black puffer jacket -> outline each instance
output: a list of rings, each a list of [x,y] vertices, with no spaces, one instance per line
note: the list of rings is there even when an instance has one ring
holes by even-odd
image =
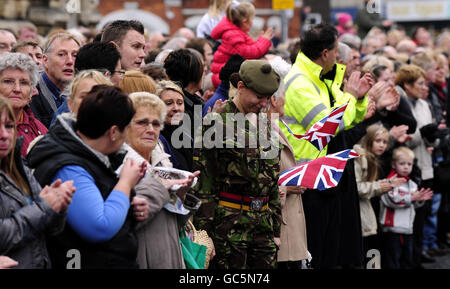
[[[76,121],[59,115],[54,124],[46,135],[33,146],[27,156],[30,167],[35,168],[34,175],[41,185],[49,184],[59,170],[64,167],[70,165],[82,166],[93,178],[95,183],[105,201],[118,181],[115,171],[122,163],[126,151],[122,151],[106,156],[95,151],[86,145],[76,133]],[[62,233],[49,240],[50,257],[55,268],[65,268],[68,260],[67,253],[69,249],[78,249],[81,255],[81,268],[137,268],[137,240],[134,229],[135,222],[129,209],[126,220],[117,234],[111,239],[105,242],[91,243],[81,238],[68,224]],[[133,189],[130,194],[130,200],[134,197],[135,193]]]
[[[5,255],[19,262],[19,266],[14,268],[32,269],[39,269],[50,268],[51,264],[46,245],[46,233],[56,233],[62,231],[65,219],[63,214],[57,214],[44,199],[39,197],[41,187],[29,170],[23,163],[20,151],[22,139],[18,139],[18,144],[15,149],[15,161],[18,169],[23,178],[27,181],[31,191],[32,204],[28,203],[25,193],[16,185],[10,177],[0,170],[0,255]]]

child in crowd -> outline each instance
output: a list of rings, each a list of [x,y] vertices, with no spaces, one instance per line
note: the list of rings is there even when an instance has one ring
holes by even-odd
[[[239,54],[245,59],[258,59],[265,55],[271,46],[271,40],[273,37],[273,32],[271,28],[267,29],[255,42],[248,34],[252,27],[255,13],[255,7],[249,2],[241,2],[233,1],[227,5],[226,11],[226,15],[215,27],[211,33],[211,37],[216,40],[222,39],[222,43],[214,54],[213,61],[211,68],[213,85],[217,88],[220,82],[219,75],[220,71],[232,54]]]
[[[419,190],[417,185],[408,177],[412,170],[414,159],[414,151],[404,146],[396,148],[393,152],[392,161],[392,170],[388,176],[388,179],[395,175],[406,180],[406,182],[400,186],[394,188],[387,193],[381,196],[380,221],[384,233],[383,238],[384,248],[382,256],[383,267],[387,269],[406,269],[410,268],[412,263],[413,231],[413,225],[415,214],[415,208],[423,206],[425,200],[429,200],[433,194],[431,190],[423,188]]]
[[[365,256],[368,250],[380,248],[377,236],[377,219],[370,200],[372,198],[381,196],[382,194],[390,191],[395,187],[397,187],[405,183],[405,179],[394,177],[387,179],[377,180],[379,167],[378,158],[384,153],[388,146],[389,138],[389,133],[386,128],[381,125],[375,124],[367,127],[367,133],[363,138],[360,143],[354,146],[355,151],[362,156],[355,161],[355,172],[358,190],[360,208],[364,255]]]
[[[353,27],[353,19],[351,15],[347,13],[341,13],[337,16],[338,20],[338,24],[336,27],[336,28],[338,32],[338,36],[341,36],[342,34],[346,34],[346,33],[355,35],[356,34],[356,30]]]

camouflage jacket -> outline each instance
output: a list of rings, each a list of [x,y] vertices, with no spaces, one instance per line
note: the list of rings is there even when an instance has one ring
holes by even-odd
[[[271,136],[271,129],[270,122],[265,114],[254,115],[258,120],[258,125],[254,125],[239,111],[234,103],[230,101],[226,104],[225,112],[220,114],[210,113],[205,116],[204,123],[202,127],[202,139],[196,134],[195,147],[200,147],[199,142],[203,141],[200,149],[194,149],[194,170],[201,170],[199,181],[194,189],[196,196],[202,200],[202,204],[194,219],[194,223],[198,228],[213,232],[214,224],[220,223],[220,219],[228,214],[234,213],[217,206],[219,199],[219,193],[223,192],[252,197],[262,197],[269,196],[269,205],[266,213],[271,215],[274,237],[280,237],[281,208],[278,185],[281,145],[278,140]],[[260,213],[245,211],[251,217]]]

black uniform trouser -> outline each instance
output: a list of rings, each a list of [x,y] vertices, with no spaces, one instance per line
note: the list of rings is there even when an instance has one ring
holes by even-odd
[[[338,266],[340,231],[340,224],[341,216],[339,199],[337,194],[329,194],[325,191],[311,190],[307,190],[302,196],[303,205],[305,216],[307,235],[307,239],[308,249],[312,256],[311,266],[315,269],[324,268],[334,268]]]
[[[418,267],[421,263],[421,255],[423,244],[423,230],[425,221],[427,214],[427,209],[429,201],[423,206],[415,209],[415,216],[413,226],[413,254],[412,263],[413,267]],[[422,181],[421,188],[432,188],[433,180],[431,179]]]

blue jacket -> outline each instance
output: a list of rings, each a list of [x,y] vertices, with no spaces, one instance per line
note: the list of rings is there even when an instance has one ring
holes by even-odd
[[[229,83],[225,83],[225,81],[222,81],[219,85],[214,95],[206,102],[202,112],[202,117],[204,117],[207,113],[207,112],[210,107],[212,111],[212,109],[216,101],[220,99],[224,101],[228,99],[228,95],[229,89],[230,88]]]

